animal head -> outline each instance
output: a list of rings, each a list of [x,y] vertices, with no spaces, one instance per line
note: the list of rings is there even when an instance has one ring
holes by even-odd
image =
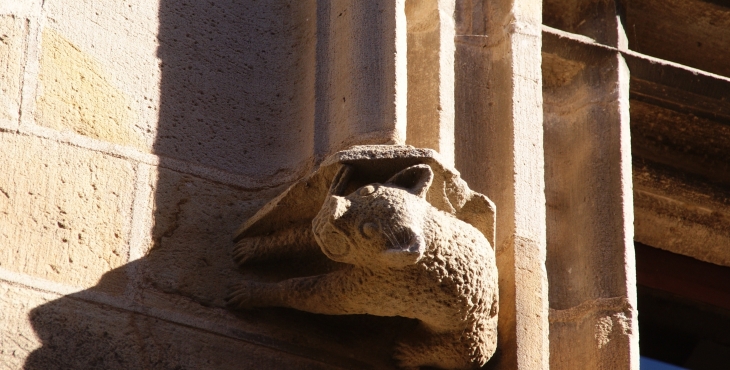
[[[317,242],[325,255],[333,260],[360,266],[401,267],[414,264],[420,260],[426,248],[426,242],[423,231],[423,219],[427,212],[426,207],[432,207],[424,198],[433,180],[433,172],[429,165],[421,164],[409,167],[401,171],[382,184],[378,183],[368,184],[345,196],[343,194],[353,169],[348,165],[343,165],[335,176],[327,197],[320,211],[313,221],[313,231]]]

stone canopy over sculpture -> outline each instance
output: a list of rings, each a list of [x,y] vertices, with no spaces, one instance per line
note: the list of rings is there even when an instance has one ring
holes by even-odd
[[[365,314],[414,318],[421,322],[412,332],[403,335],[393,354],[402,368],[433,366],[450,369],[477,368],[486,363],[496,349],[498,298],[497,275],[494,248],[495,207],[488,198],[469,189],[456,171],[442,164],[434,151],[406,146],[358,146],[335,154],[324,161],[316,171],[294,184],[245,222],[235,235],[236,247],[232,256],[239,265],[247,266],[288,256],[323,252],[334,263],[317,275],[291,278],[275,282],[245,279],[235,285],[228,299],[231,307],[238,309],[277,306],[330,315]]]

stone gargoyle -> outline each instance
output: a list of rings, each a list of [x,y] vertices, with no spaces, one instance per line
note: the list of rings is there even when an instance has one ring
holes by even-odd
[[[404,146],[359,146],[335,154],[324,161],[315,172],[294,184],[243,224],[234,239],[237,243],[233,253],[234,260],[241,266],[317,250],[332,260],[340,263],[340,267],[318,275],[291,278],[276,282],[245,279],[236,284],[228,298],[230,306],[236,309],[276,306],[329,315],[362,314],[405,317],[420,320],[412,333],[404,333],[395,350],[394,357],[402,368],[432,366],[449,369],[477,368],[485,364],[495,351],[497,337],[498,283],[494,248],[495,207],[488,198],[469,189],[456,171],[443,165],[434,151]]]

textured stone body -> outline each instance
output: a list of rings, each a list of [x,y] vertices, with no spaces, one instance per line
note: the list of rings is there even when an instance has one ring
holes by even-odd
[[[324,314],[368,314],[382,316],[399,316],[417,319],[421,322],[412,333],[406,333],[399,343],[394,356],[402,367],[434,366],[453,369],[480,367],[486,362],[495,351],[498,303],[497,274],[494,252],[485,235],[472,225],[431,205],[426,199],[434,179],[434,172],[428,164],[416,164],[402,170],[383,183],[366,184],[354,190],[349,179],[362,175],[352,165],[344,164],[334,176],[330,189],[309,231],[306,227],[293,228],[266,236],[241,239],[233,256],[240,265],[281,257],[285,254],[316,250],[317,245],[328,258],[341,264],[337,269],[329,273],[274,282],[244,280],[235,286],[229,298],[232,306],[238,308],[280,306]]]

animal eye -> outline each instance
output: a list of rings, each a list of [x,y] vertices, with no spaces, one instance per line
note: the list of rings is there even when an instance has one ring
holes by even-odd
[[[375,193],[375,187],[371,185],[367,185],[359,190],[358,193],[358,194],[362,196],[366,196],[372,194],[374,191]]]
[[[379,227],[376,223],[370,222],[366,222],[361,225],[360,230],[362,235],[367,238],[371,238],[378,234],[379,232]]]

